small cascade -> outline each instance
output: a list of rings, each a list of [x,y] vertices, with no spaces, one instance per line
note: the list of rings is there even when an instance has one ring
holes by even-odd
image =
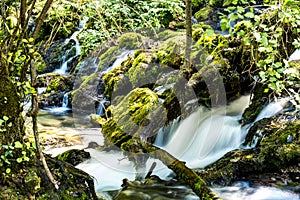
[[[69,101],[69,96],[70,92],[66,92],[63,97],[62,106],[64,108],[68,108],[69,106],[68,107]]]
[[[73,33],[70,38],[66,39],[65,41],[65,45],[67,45],[71,40],[75,42],[75,44],[72,48],[67,51],[63,57],[63,62],[60,68],[55,70],[54,72],[56,72],[60,74],[66,74],[68,69],[68,63],[72,61],[75,58],[81,54],[80,44],[77,38],[78,34],[82,31],[85,26],[86,22],[88,21],[88,17],[84,17],[83,20],[80,21],[79,24],[78,30]],[[72,56],[66,60],[66,59],[73,48],[75,48],[76,51],[74,56]]]
[[[102,116],[105,115],[105,103],[107,102],[106,98],[104,98],[100,100],[98,107],[96,111],[96,115]]]
[[[249,96],[247,96],[233,102],[225,109],[217,109],[209,110],[201,107],[186,119],[182,121],[171,137],[168,133],[165,139],[165,134],[162,130],[158,135],[155,144],[164,149],[179,159],[187,162],[187,166],[194,168],[204,167],[214,162],[230,151],[239,148],[244,140],[252,124],[242,127],[239,121],[241,118],[242,113],[248,104]],[[257,121],[263,118],[273,116],[282,110],[288,99],[283,99],[279,101],[271,103],[262,110],[256,120]]]
[[[127,56],[133,56],[135,51],[136,50],[124,50],[121,55],[119,55],[112,65],[105,70],[104,73],[106,73],[110,71],[116,67],[120,66],[124,60],[125,60],[129,57]]]

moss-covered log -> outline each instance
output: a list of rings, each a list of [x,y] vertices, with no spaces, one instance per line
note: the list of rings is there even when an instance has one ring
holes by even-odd
[[[157,147],[148,144],[147,150],[153,158],[159,159],[160,160],[172,170],[175,172],[178,177],[184,181],[187,185],[191,187],[194,192],[203,200],[206,199],[219,199],[206,185],[205,181],[199,176],[191,169],[186,166],[185,163],[177,159],[166,151]]]

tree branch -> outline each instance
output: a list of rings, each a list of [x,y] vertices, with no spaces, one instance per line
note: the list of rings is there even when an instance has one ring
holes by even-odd
[[[36,23],[36,27],[33,33],[32,37],[35,38],[36,38],[39,31],[45,18],[47,13],[51,6],[53,2],[53,0],[47,0],[39,17],[38,18],[37,22]]]
[[[49,179],[53,184],[56,189],[59,189],[58,183],[57,182],[50,171],[44,156],[40,146],[38,132],[37,121],[38,107],[38,103],[37,94],[33,94],[32,97],[32,108],[29,114],[31,115],[32,119],[33,126],[33,130],[36,146],[40,159],[45,170],[46,174]],[[35,67],[31,62],[31,85],[36,89],[37,89],[36,78],[37,76]]]

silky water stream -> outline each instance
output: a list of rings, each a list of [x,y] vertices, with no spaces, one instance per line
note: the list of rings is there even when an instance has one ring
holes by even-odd
[[[177,183],[172,172],[161,161],[149,158],[144,169],[137,171],[133,163],[126,158],[121,151],[116,150],[107,152],[98,150],[95,147],[104,143],[104,139],[101,133],[101,129],[87,123],[85,127],[74,123],[76,116],[72,114],[72,110],[68,105],[68,96],[68,91],[64,96],[61,107],[52,107],[41,110],[38,118],[40,134],[41,133],[50,137],[62,137],[66,143],[63,147],[57,146],[46,148],[45,152],[55,156],[69,149],[84,149],[91,153],[91,159],[85,161],[76,167],[90,174],[95,179],[95,188],[98,195],[105,199],[113,199],[113,191],[118,191],[121,187],[123,179],[135,180],[137,173],[142,177],[150,168],[153,162],[157,163],[156,167],[152,174],[158,176],[162,179],[167,181],[173,186],[157,185],[151,185],[138,188],[134,191],[127,191],[134,197],[138,197],[138,199],[163,199],[194,200],[199,199],[190,189]],[[177,119],[167,127],[162,128],[158,134],[154,145],[164,149],[179,159],[185,161],[190,168],[202,168],[214,162],[230,151],[239,148],[252,124],[247,125],[242,127],[239,121],[244,110],[249,103],[249,96],[243,96],[229,105],[223,108],[209,109],[201,107],[187,118],[183,120]],[[299,199],[299,194],[270,187],[252,187],[248,182],[238,182],[231,186],[210,188],[215,192],[223,199],[234,200],[273,200],[280,199],[290,200]],[[81,54],[77,37],[78,33],[82,30],[86,22],[86,17],[80,24],[78,30],[65,42],[67,43],[71,40],[75,41],[76,54],[63,62],[60,69],[55,71],[61,74],[66,74],[68,61]],[[268,104],[261,112],[256,120],[272,116],[281,111],[286,100],[281,101]],[[124,50],[117,58],[113,64],[102,73],[105,73],[119,65],[130,55],[135,51],[125,51]],[[99,107],[95,109],[94,114],[103,115],[103,105],[106,101],[104,98],[102,103]],[[42,88],[40,92],[45,91]]]
[[[170,127],[166,127],[160,131],[155,142],[156,145],[166,150],[181,160],[185,161],[190,168],[198,168],[203,167],[217,160],[229,151],[239,148],[244,139],[251,124],[247,126],[242,127],[239,122],[242,113],[244,109],[248,104],[249,100],[249,96],[244,96],[233,102],[225,108],[221,109],[220,108],[211,110],[200,108],[183,121],[175,120]],[[41,123],[45,120],[59,120],[60,128],[66,128],[73,133],[78,135],[78,145],[61,148],[56,148],[47,150],[48,153],[56,155],[70,148],[85,148],[92,155],[90,159],[76,166],[85,171],[94,177],[96,192],[102,197],[106,199],[112,199],[111,191],[121,190],[122,180],[126,178],[132,181],[135,179],[137,172],[132,162],[128,161],[121,151],[101,151],[94,148],[86,148],[90,142],[96,143],[102,146],[104,139],[99,128],[75,128],[68,124],[62,124],[62,121],[72,121],[72,116],[66,113],[57,118],[57,113],[53,118],[53,113],[42,114]],[[290,200],[299,199],[299,195],[290,191],[282,190],[272,187],[254,187],[246,182],[238,182],[231,186],[210,188],[215,192],[223,199],[270,200],[283,199]],[[190,189],[181,185],[177,185],[174,181],[172,186],[159,186],[155,185],[140,189],[136,191],[127,191],[137,193],[140,199],[152,199],[156,198],[167,199],[199,199]],[[156,161],[157,165],[153,173],[162,179],[171,181],[173,176],[172,172],[158,160],[149,158],[144,173],[147,173],[152,163]],[[266,105],[256,120],[274,115],[282,110],[286,99]]]

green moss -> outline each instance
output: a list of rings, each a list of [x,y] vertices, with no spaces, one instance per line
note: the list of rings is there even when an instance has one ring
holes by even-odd
[[[159,33],[158,34],[158,39],[163,41],[168,39],[172,37],[180,36],[185,35],[185,32],[181,31],[173,31],[168,29],[163,31]]]
[[[121,54],[121,52],[118,46],[113,46],[111,47],[104,53],[100,56],[100,61],[98,66],[98,70],[100,71],[103,70],[103,69],[108,67],[113,64],[114,60]]]
[[[24,182],[26,186],[26,190],[31,193],[35,193],[39,190],[41,186],[40,183],[41,185],[41,180],[37,173],[33,171],[32,172],[28,172],[25,177],[24,180]]]
[[[254,94],[253,99],[252,99],[250,104],[245,110],[243,114],[243,118],[247,121],[249,122],[253,122],[260,112],[264,107],[266,102],[265,101],[265,96],[267,96],[269,95],[269,91],[268,93],[265,93],[265,89],[268,87],[266,85],[258,84],[256,88],[254,90]]]
[[[133,61],[132,67],[128,70],[128,73],[127,73],[131,83],[132,83],[133,88],[142,87],[150,87],[149,84],[154,84],[156,81],[159,74],[159,69],[158,71],[159,66],[155,63],[151,62],[153,61],[153,54],[151,53],[140,53]]]
[[[128,33],[126,33],[122,35],[118,38],[119,48],[132,49],[136,49],[140,48],[143,42],[142,43],[143,36],[140,34],[132,32]]]
[[[133,135],[138,134],[140,127],[143,127],[147,121],[147,118],[152,111],[157,107],[158,101],[158,96],[153,92],[149,89],[145,88],[137,88],[130,93],[125,97],[122,100],[118,105],[114,106],[110,106],[111,114],[112,118],[103,123],[102,127],[102,131],[106,139],[105,145],[107,146],[115,145],[121,148],[121,145],[131,139]]]
[[[41,55],[39,54],[38,53],[34,60],[34,65],[35,63],[36,70],[38,74],[43,73],[46,69],[46,65]]]
[[[65,76],[57,76],[51,80],[46,90],[46,92],[56,91],[60,91],[71,90],[73,85],[72,78],[71,76],[67,75]]]
[[[210,7],[206,7],[199,10],[199,11],[195,13],[195,16],[197,20],[202,21],[206,20],[208,19],[210,14],[215,11],[214,10],[214,9]]]
[[[71,149],[67,151],[60,154],[56,157],[58,160],[67,162],[75,166],[84,161],[90,158],[90,154],[89,153],[84,151],[84,150],[75,149]]]
[[[121,86],[118,84],[123,84],[119,82],[127,71],[130,66],[131,68],[131,64],[132,62],[130,57],[129,60],[124,64],[113,69],[104,75],[103,80],[105,84],[105,90],[104,94],[110,99],[113,92],[118,90]],[[131,88],[131,86],[127,86],[130,88]]]
[[[192,7],[193,13],[194,13],[205,6],[206,2],[206,0],[192,0]]]
[[[260,159],[264,160],[266,166],[275,170],[277,170],[285,166],[293,165],[297,165],[300,161],[300,147],[299,149],[300,141],[300,121],[296,121],[293,123],[289,123],[285,125],[285,128],[281,128],[266,136],[262,140],[259,145],[260,150],[259,157]],[[292,141],[288,142],[287,139],[289,136],[293,138]]]
[[[173,68],[178,69],[183,65],[184,61],[184,57],[185,41],[185,37],[180,36],[176,36],[169,39],[164,42],[157,53],[156,56],[160,62],[162,64]]]

